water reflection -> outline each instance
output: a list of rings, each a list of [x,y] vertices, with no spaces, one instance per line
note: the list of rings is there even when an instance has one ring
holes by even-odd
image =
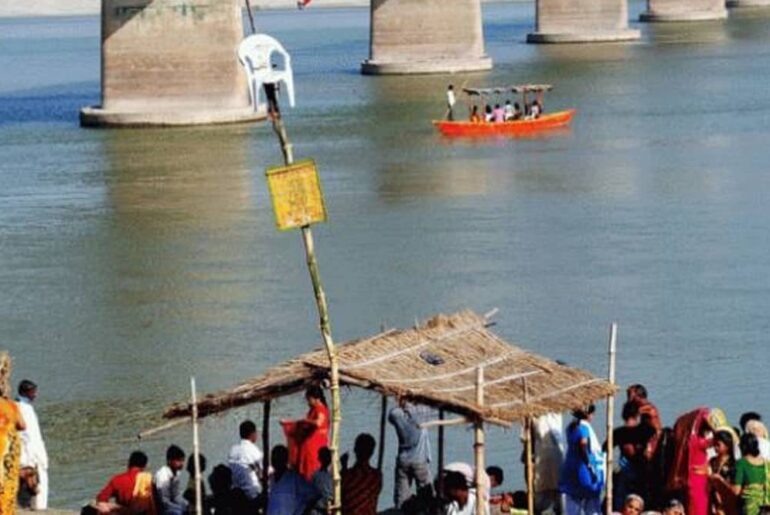
[[[729,22],[722,20],[699,22],[684,22],[680,23],[672,22],[646,24],[643,36],[650,45],[666,45],[673,44],[694,45],[723,43],[729,40],[727,28]]]

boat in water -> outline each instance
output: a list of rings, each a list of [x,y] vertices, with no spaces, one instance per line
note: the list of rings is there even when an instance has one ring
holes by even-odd
[[[481,113],[475,120],[473,114],[470,120],[461,121],[453,120],[433,120],[433,125],[444,135],[454,137],[518,136],[531,135],[540,132],[565,127],[569,125],[576,112],[574,108],[551,113],[543,113],[543,96],[546,91],[550,91],[553,87],[549,85],[538,85],[529,84],[495,88],[464,88],[463,92],[467,95],[469,111],[477,113],[479,103],[486,103],[491,97],[511,93],[521,94],[524,110],[518,113],[511,119],[504,121],[486,121]],[[527,100],[529,94],[534,94],[537,98],[530,104]]]

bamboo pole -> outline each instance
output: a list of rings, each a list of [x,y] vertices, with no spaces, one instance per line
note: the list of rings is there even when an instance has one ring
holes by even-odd
[[[534,501],[535,497],[534,486],[533,446],[532,437],[532,417],[527,417],[524,424],[525,432],[525,471],[527,486],[527,507],[528,515],[534,515]],[[522,378],[523,390],[523,397],[525,405],[529,402],[528,386],[526,377]]]
[[[263,403],[263,419],[262,434],[263,456],[263,460],[261,473],[262,489],[264,500],[264,509],[267,510],[267,505],[269,493],[269,477],[271,444],[270,439],[270,428],[271,406],[271,401],[268,400]]]
[[[319,317],[321,334],[329,359],[332,421],[331,428],[332,434],[329,449],[332,455],[333,502],[331,509],[332,515],[341,514],[341,478],[339,456],[340,427],[342,419],[340,401],[339,382],[339,369],[336,349],[332,336],[327,303],[320,276],[320,272],[315,254],[315,249],[311,227],[307,225],[301,228],[307,263],[314,291]],[[293,165],[293,150],[280,114],[276,99],[274,110],[271,114],[273,130],[278,136],[286,165]]]
[[[475,508],[475,515],[485,515],[485,493],[486,487],[483,480],[483,476],[485,473],[485,437],[482,417],[478,415],[475,425],[475,442],[474,446],[475,458],[476,505]],[[477,370],[476,387],[476,401],[479,406],[484,406],[484,368],[479,366]]]
[[[202,515],[203,511],[200,462],[200,444],[198,426],[198,418],[197,395],[195,377],[190,377],[191,391],[192,413],[193,443],[193,455],[194,471],[195,493],[195,511],[196,515]]]
[[[383,395],[381,397],[381,408],[379,432],[379,444],[377,462],[377,470],[381,472],[383,465],[386,434],[386,429],[387,411],[388,401],[387,396]]]
[[[437,476],[438,480],[438,495],[443,497],[443,473],[445,457],[445,432],[444,425],[442,424],[438,426],[438,472]],[[445,413],[443,409],[439,409],[439,421],[443,422],[445,418]]]
[[[252,9],[250,2],[250,0],[245,0],[245,3],[247,11],[250,24],[251,31],[252,35],[256,33],[256,29]]]
[[[612,471],[614,463],[614,440],[613,436],[614,414],[614,394],[608,396],[607,401],[607,461],[605,469],[607,494],[606,492],[606,511],[607,515],[613,514],[613,476]],[[614,386],[616,377],[616,356],[617,334],[617,323],[613,322],[610,327],[609,346],[609,381]]]

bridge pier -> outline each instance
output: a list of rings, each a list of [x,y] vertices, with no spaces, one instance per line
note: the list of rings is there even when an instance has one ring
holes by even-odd
[[[580,43],[626,41],[640,39],[640,31],[628,28],[628,15],[627,0],[536,0],[536,15],[535,32],[527,35],[527,43]]]
[[[770,7],[770,0],[727,0],[726,5],[728,8],[759,7]]]
[[[448,73],[488,70],[492,68],[492,59],[485,55],[480,0],[371,0],[370,23],[370,58],[362,63],[361,72],[366,75]]]
[[[648,0],[647,5],[647,10],[640,15],[640,21],[645,22],[666,22],[699,21],[718,20],[727,18],[727,11],[724,0]]]
[[[161,126],[250,122],[264,117],[264,113],[255,113],[251,105],[245,76],[237,57],[237,47],[243,37],[241,6],[239,0],[219,0],[215,2],[203,0],[102,0],[101,105],[83,108],[79,117],[83,126]]]

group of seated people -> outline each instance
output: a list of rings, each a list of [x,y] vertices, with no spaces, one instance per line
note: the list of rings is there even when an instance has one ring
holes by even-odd
[[[484,113],[479,113],[479,105],[473,105],[470,115],[470,121],[476,123],[498,123],[517,120],[527,120],[536,119],[540,117],[544,111],[542,102],[537,99],[529,103],[525,103],[523,111],[518,101],[512,104],[510,100],[506,100],[504,107],[499,104],[495,104],[494,108],[489,104],[485,104]]]

